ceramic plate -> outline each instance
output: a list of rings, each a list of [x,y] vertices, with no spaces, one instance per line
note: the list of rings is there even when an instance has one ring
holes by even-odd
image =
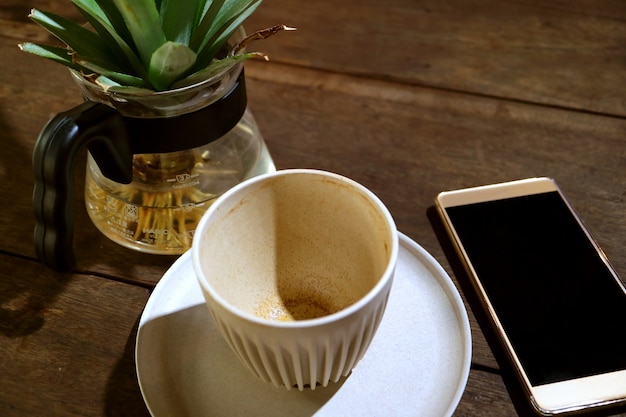
[[[471,361],[471,337],[468,316],[458,292],[443,268],[419,245],[401,233],[398,263],[388,305],[378,331],[367,353],[349,376],[324,388],[301,391],[266,384],[248,372],[231,351],[217,330],[206,306],[194,273],[189,251],[178,259],[161,279],[148,301],[139,324],[136,348],[137,375],[144,399],[153,417],[266,416],[450,416],[456,408],[466,385]]]

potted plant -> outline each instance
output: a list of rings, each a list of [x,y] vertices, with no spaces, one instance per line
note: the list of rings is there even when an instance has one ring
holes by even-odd
[[[53,118],[42,131],[35,147],[33,161],[35,188],[33,202],[36,218],[35,242],[39,258],[56,270],[69,270],[75,263],[72,248],[73,232],[71,198],[73,188],[71,172],[77,151],[85,145],[89,150],[85,196],[87,209],[93,222],[104,234],[122,245],[150,253],[179,254],[188,249],[198,220],[214,199],[233,185],[251,176],[273,170],[274,165],[247,105],[242,61],[265,54],[245,51],[245,47],[253,40],[265,38],[290,27],[280,25],[245,35],[241,26],[262,0],[71,0],[89,23],[85,26],[48,12],[33,10],[29,17],[63,42],[65,46],[52,46],[27,42],[19,45],[22,50],[67,66],[88,101]]]

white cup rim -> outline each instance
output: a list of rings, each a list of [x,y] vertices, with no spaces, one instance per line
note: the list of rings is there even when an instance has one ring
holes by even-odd
[[[337,322],[359,310],[372,301],[383,289],[393,277],[399,250],[399,239],[395,222],[391,214],[380,198],[364,186],[349,178],[332,172],[314,169],[303,169],[286,169],[264,174],[250,178],[236,185],[220,196],[216,200],[202,217],[197,227],[193,242],[198,242],[210,218],[220,206],[220,202],[229,198],[243,189],[270,178],[298,174],[312,174],[334,178],[352,185],[377,205],[389,226],[391,247],[389,261],[380,279],[366,294],[353,304],[339,311],[317,318],[289,321],[280,321],[259,317],[236,307],[227,301],[209,285],[202,271],[200,260],[199,245],[192,244],[191,252],[194,271],[199,283],[206,292],[227,311],[243,320],[265,327],[294,329],[301,328],[308,328],[326,325],[333,322]]]

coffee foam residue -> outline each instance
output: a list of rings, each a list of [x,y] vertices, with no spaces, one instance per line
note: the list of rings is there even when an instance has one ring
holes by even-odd
[[[254,314],[258,317],[270,320],[286,322],[313,319],[326,316],[339,311],[344,307],[338,307],[331,304],[322,299],[310,297],[295,298],[283,300],[273,297],[265,300],[258,307]]]

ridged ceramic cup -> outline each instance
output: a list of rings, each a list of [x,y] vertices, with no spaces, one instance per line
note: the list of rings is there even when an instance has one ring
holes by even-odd
[[[369,190],[350,179],[328,172],[313,170],[284,170],[250,179],[226,192],[210,207],[199,223],[192,247],[193,265],[209,309],[222,335],[244,365],[264,381],[290,388],[325,386],[349,374],[366,352],[383,316],[391,287],[398,253],[398,234],[392,217],[382,202]]]

